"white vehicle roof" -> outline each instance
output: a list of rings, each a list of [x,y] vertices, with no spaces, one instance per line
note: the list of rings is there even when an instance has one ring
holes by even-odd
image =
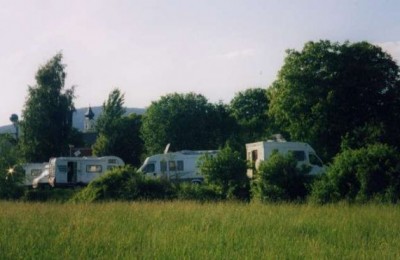
[[[246,149],[248,150],[252,148],[263,147],[270,147],[271,149],[278,148],[289,148],[294,149],[299,148],[297,149],[302,149],[315,152],[313,148],[308,144],[303,142],[289,142],[283,141],[285,142],[279,141],[262,141],[258,142],[250,143],[246,144]]]

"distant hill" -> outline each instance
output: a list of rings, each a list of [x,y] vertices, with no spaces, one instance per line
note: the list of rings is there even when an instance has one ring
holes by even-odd
[[[82,131],[84,126],[84,116],[87,110],[87,108],[78,108],[80,109],[76,109],[76,111],[73,116],[73,127],[77,128],[78,130]],[[14,133],[15,131],[14,127],[11,123],[10,125],[0,126],[0,134],[5,133]],[[145,112],[145,108],[126,108],[126,114],[136,113],[141,115]],[[101,113],[102,111],[102,106],[98,106],[96,107],[92,107],[92,111],[93,111],[95,115],[96,120]]]
[[[0,129],[0,134],[7,133],[15,133],[15,129],[13,125],[11,124],[9,125],[1,126]]]

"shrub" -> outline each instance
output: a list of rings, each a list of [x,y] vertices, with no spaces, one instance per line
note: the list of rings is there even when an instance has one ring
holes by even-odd
[[[72,201],[77,202],[88,202],[110,200],[122,200],[157,199],[174,198],[174,191],[171,183],[161,180],[155,180],[147,179],[140,173],[130,166],[125,166],[123,167],[113,169],[100,178],[93,181],[85,188],[72,198]]]
[[[18,199],[22,196],[24,191],[24,187],[22,185],[25,176],[23,168],[19,165],[12,167],[8,168],[4,167],[0,167],[0,199],[5,199],[9,200]]]
[[[328,168],[327,175],[313,184],[311,200],[318,203],[335,202],[341,200],[364,202],[374,200],[378,200],[388,202],[397,202],[400,194],[400,157],[394,148],[384,144],[374,144],[362,148],[351,150],[346,150],[339,154],[335,157],[332,165]]]
[[[220,188],[222,196],[226,198],[248,200],[250,196],[249,188],[250,189],[249,179],[246,174],[247,165],[244,159],[242,159],[239,153],[232,150],[228,145],[225,148],[221,149],[216,156],[211,156],[207,154],[200,159],[200,169],[205,179],[205,185],[214,185]]]
[[[272,202],[281,201],[289,201],[302,200],[307,196],[309,191],[308,188],[312,178],[308,173],[310,168],[304,166],[300,168],[297,166],[297,162],[292,154],[282,155],[275,151],[268,160],[261,162],[259,169],[252,184],[253,197],[259,199],[264,202],[268,201]]]
[[[139,196],[137,197],[143,200],[155,200],[168,199],[172,199],[176,197],[176,193],[175,188],[172,184],[172,183],[166,180],[162,179],[149,179],[143,178],[138,184]]]
[[[177,194],[177,198],[181,200],[185,200],[206,201],[219,201],[224,199],[221,188],[219,186],[208,184],[210,185],[187,183],[181,183],[176,186]]]
[[[16,199],[20,198],[23,194],[23,189],[22,184],[25,177],[24,170],[19,164],[19,153],[15,139],[6,133],[5,135],[0,135],[0,199]]]

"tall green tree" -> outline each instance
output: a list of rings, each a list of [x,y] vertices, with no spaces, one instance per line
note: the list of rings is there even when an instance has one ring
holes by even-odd
[[[230,134],[230,129],[222,129],[230,124],[229,114],[224,105],[220,104],[215,105],[208,102],[204,96],[195,93],[183,94],[174,93],[162,97],[159,101],[153,102],[147,110],[144,116],[141,132],[145,145],[147,154],[161,153],[169,142],[173,150],[191,149],[194,150],[204,150],[215,149],[223,145]]]
[[[108,97],[107,101],[103,103],[103,109],[102,113],[99,117],[96,122],[96,128],[99,133],[109,133],[114,131],[114,125],[118,120],[122,118],[126,111],[124,107],[124,96],[118,88],[112,90]]]
[[[67,154],[69,141],[72,129],[72,114],[75,109],[73,104],[74,94],[74,87],[64,90],[65,79],[66,75],[65,71],[65,66],[62,62],[62,54],[58,53],[43,66],[40,67],[36,74],[36,79],[37,85],[28,87],[28,96],[23,109],[21,127],[22,127],[21,146],[24,156],[27,161],[36,162],[48,161],[50,157]]]
[[[246,174],[247,165],[245,160],[240,156],[239,152],[234,151],[230,146],[226,146],[221,149],[217,155],[213,156],[206,154],[200,158],[200,170],[205,179],[205,185],[215,185],[221,189],[222,196],[225,198],[232,198],[236,199],[249,200],[250,196],[250,184],[249,179]]]
[[[267,116],[268,108],[268,101],[266,89],[258,88],[251,88],[237,93],[230,103],[230,107],[231,113],[238,123],[240,127],[240,138],[242,143],[258,141],[263,139],[267,136],[272,134],[271,130],[267,129],[272,127]]]
[[[288,50],[285,62],[278,75],[278,79],[273,84],[269,92],[270,105],[269,114],[276,122],[282,130],[289,133],[291,139],[308,142],[312,144],[325,159],[331,159],[340,149],[342,140],[346,139],[346,145],[350,147],[366,145],[364,140],[371,142],[386,142],[399,145],[400,132],[397,123],[400,119],[400,103],[399,68],[392,58],[379,47],[370,44],[366,42],[338,44],[327,41],[308,42],[301,51]]]
[[[143,142],[140,136],[141,119],[141,115],[132,114],[128,116],[123,116],[126,110],[123,106],[124,102],[124,96],[119,89],[114,89],[110,94],[107,101],[103,105],[103,112],[99,117],[96,125],[99,136],[93,146],[93,151],[96,156],[111,155],[119,156],[125,162],[139,167],[140,161],[140,157],[143,151]]]

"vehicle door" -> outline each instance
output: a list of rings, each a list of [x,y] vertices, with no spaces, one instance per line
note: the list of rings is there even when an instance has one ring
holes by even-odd
[[[77,162],[75,161],[68,161],[67,164],[67,183],[72,184],[78,183],[77,182]]]

